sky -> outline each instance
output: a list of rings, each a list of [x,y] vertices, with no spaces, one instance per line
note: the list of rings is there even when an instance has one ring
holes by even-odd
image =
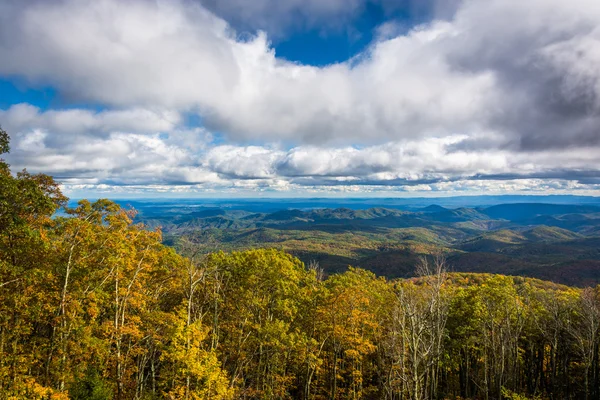
[[[600,1],[591,0],[242,0],[0,0],[0,126],[11,135],[11,153],[4,156],[14,171],[22,169],[53,175],[71,197],[133,197],[426,196],[478,194],[561,194],[600,195]]]

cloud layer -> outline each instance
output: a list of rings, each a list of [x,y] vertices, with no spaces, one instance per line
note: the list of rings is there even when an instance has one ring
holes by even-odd
[[[16,78],[33,87],[54,87],[66,102],[98,104],[101,111],[80,108],[43,110],[22,103],[0,112],[0,124],[14,136],[12,164],[52,173],[72,185],[156,185],[220,190],[227,188],[287,190],[357,188],[400,188],[404,190],[460,190],[494,182],[501,190],[598,190],[600,170],[600,3],[593,0],[574,0],[569,3],[557,0],[466,0],[459,2],[450,18],[434,19],[398,36],[389,25],[363,53],[347,62],[321,67],[291,63],[277,58],[266,32],[241,35],[231,27],[258,16],[313,15],[305,24],[319,24],[320,18],[350,18],[366,4],[362,1],[276,2],[262,0],[245,9],[234,2],[115,1],[56,1],[8,1],[0,4],[0,76]],[[278,31],[258,18],[252,27]],[[201,127],[189,125],[189,116],[201,120]]]

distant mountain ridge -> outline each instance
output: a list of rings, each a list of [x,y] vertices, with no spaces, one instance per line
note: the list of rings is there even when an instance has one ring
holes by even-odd
[[[210,207],[176,207],[157,213],[155,209],[141,209],[138,220],[153,228],[162,227],[167,242],[174,244],[182,237],[191,237],[201,251],[234,250],[261,247],[283,248],[306,262],[317,261],[328,272],[343,271],[349,265],[359,266],[389,277],[406,277],[412,274],[419,257],[436,252],[448,254],[456,271],[467,272],[489,272],[536,277],[574,285],[600,281],[600,207],[595,205],[515,203],[480,207],[466,207],[448,208],[433,204],[409,210],[380,207],[361,209],[346,208],[282,209],[266,213]]]
[[[452,209],[433,205],[414,211],[391,209],[380,207],[358,210],[347,208],[303,210],[295,209],[280,210],[270,213],[244,213],[237,210],[215,209],[198,209],[188,212],[182,211],[174,213],[170,210],[163,215],[146,217],[143,208],[139,220],[153,226],[159,226],[162,220],[166,230],[195,227],[204,229],[212,227],[218,228],[228,226],[234,229],[263,227],[296,228],[318,225],[339,226],[350,222],[353,228],[378,226],[388,228],[423,227],[439,224],[470,223],[462,227],[483,230],[509,228],[517,226],[540,225],[554,226],[574,231],[585,230],[594,230],[600,227],[600,206],[582,205],[569,205],[517,203],[500,205],[483,208],[468,208],[464,207]]]
[[[549,216],[569,214],[583,214],[596,213],[600,212],[600,207],[592,205],[569,205],[555,204],[533,203],[518,203],[514,204],[501,204],[485,208],[483,212],[491,218],[496,219],[505,219],[513,221],[525,220],[541,216]]]

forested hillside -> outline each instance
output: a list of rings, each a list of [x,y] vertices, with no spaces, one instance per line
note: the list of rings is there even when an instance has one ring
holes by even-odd
[[[82,201],[61,217],[50,218],[67,201],[51,177],[22,172],[13,177],[7,164],[0,161],[0,399],[443,399],[600,399],[600,287],[573,288],[539,280],[488,274],[447,273],[443,257],[423,258],[417,265],[418,278],[387,280],[359,268],[325,277],[317,264],[306,265],[287,253],[273,249],[201,255],[195,243],[179,241],[179,252],[162,244],[161,233],[132,222],[135,213],[107,200]],[[2,132],[0,139],[1,153],[8,152],[8,137]]]
[[[135,220],[149,226],[162,229],[165,243],[172,245],[183,239],[194,243],[198,252],[207,253],[220,250],[237,251],[259,247],[285,250],[307,263],[318,262],[327,274],[343,272],[351,265],[363,268],[390,279],[412,277],[418,258],[433,253],[442,253],[447,256],[453,272],[488,272],[539,278],[569,285],[584,287],[600,284],[600,207],[594,204],[570,204],[516,203],[491,206],[475,206],[450,209],[439,206],[414,207],[402,209],[374,207],[365,209],[331,208],[306,210],[286,209],[270,212],[251,212],[256,205],[244,203],[220,207],[191,203],[155,202],[135,202],[139,214]]]

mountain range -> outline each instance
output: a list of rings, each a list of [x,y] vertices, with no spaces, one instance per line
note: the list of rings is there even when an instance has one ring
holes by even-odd
[[[253,206],[247,209],[188,204],[174,204],[157,207],[137,203],[138,219],[150,228],[162,228],[165,242],[176,246],[185,241],[192,242],[198,251],[239,250],[260,247],[271,247],[283,249],[298,257],[306,263],[317,262],[326,273],[340,272],[350,266],[358,266],[391,278],[411,276],[420,257],[436,253],[444,253],[455,272],[485,272],[534,277],[572,285],[584,285],[600,283],[600,206],[595,204],[515,203],[468,207],[446,207],[436,204],[399,208],[375,207],[363,209],[354,209],[346,207],[306,209],[280,209],[270,212],[255,212]]]

